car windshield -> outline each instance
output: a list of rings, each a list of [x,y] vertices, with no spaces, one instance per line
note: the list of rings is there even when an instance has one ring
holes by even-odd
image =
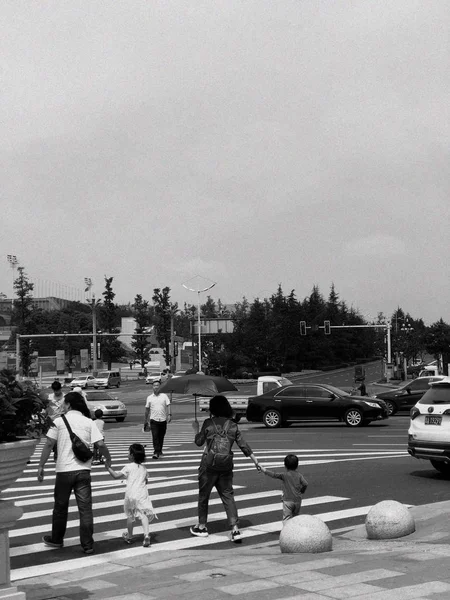
[[[107,373],[109,372],[99,372],[97,376],[97,378],[107,378],[109,374]]]
[[[292,382],[288,379],[284,377],[281,377],[280,382],[282,386],[288,385],[292,385]]]
[[[419,401],[418,403],[422,405],[450,404],[450,383],[442,383],[434,384],[424,395]]]

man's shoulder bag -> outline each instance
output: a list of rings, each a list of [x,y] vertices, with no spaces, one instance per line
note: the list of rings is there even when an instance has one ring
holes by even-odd
[[[213,418],[211,420],[215,430],[207,449],[206,454],[206,469],[213,472],[225,472],[233,470],[233,454],[231,451],[232,441],[228,438],[227,433],[232,423],[229,419],[226,423],[223,428],[219,431]]]
[[[89,447],[73,432],[64,414],[62,418],[68,430],[69,434],[72,444],[72,449],[76,458],[82,462],[87,462],[93,457],[93,453]]]

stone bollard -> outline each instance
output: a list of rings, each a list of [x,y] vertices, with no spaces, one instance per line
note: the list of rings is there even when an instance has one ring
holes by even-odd
[[[332,551],[332,536],[326,524],[318,517],[311,515],[299,515],[284,522],[279,541],[280,547],[282,553],[318,553]]]
[[[365,523],[368,539],[392,539],[402,537],[410,534],[415,531],[415,520],[406,506],[394,500],[387,500],[378,503],[372,507],[367,515]]]

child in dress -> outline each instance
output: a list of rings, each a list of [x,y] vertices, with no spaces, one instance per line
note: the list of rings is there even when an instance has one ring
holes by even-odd
[[[147,488],[147,481],[148,475],[147,470],[142,463],[145,461],[145,448],[140,444],[132,444],[129,448],[129,463],[119,472],[115,471],[106,463],[106,468],[111,476],[116,479],[126,478],[126,487],[124,503],[124,511],[127,518],[127,531],[122,534],[123,540],[129,544],[133,543],[133,528],[136,517],[140,519],[144,532],[144,536],[143,547],[150,547],[149,523],[156,516]]]
[[[266,475],[273,478],[282,480],[282,485],[283,493],[282,497],[283,511],[283,521],[291,518],[299,514],[302,501],[302,495],[307,489],[308,483],[298,469],[298,465],[299,461],[297,456],[293,454],[289,454],[284,458],[285,472],[276,472],[269,470],[261,465],[261,471]]]

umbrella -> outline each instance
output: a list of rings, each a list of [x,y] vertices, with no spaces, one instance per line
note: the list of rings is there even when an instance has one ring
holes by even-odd
[[[197,411],[197,396],[212,396],[227,391],[237,391],[237,388],[229,380],[224,377],[204,375],[202,374],[194,374],[174,377],[164,382],[159,391],[164,393],[169,392],[183,394],[193,394],[195,398],[195,416]]]

